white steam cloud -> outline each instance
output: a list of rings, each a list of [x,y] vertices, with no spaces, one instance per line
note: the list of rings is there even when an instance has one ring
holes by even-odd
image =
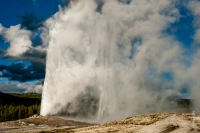
[[[189,57],[184,55],[186,49],[183,48],[181,43],[175,39],[175,37],[164,32],[171,24],[179,20],[180,16],[179,11],[175,5],[177,3],[172,0],[165,1],[149,0],[136,0],[130,1],[104,0],[100,1],[96,0],[79,0],[71,1],[70,8],[62,9],[49,20],[51,24],[49,35],[49,46],[47,52],[46,74],[43,92],[41,115],[51,115],[58,114],[76,117],[86,119],[93,119],[101,121],[108,121],[132,115],[143,113],[169,111],[173,111],[173,102],[168,101],[170,97],[182,96],[181,89],[187,86],[197,95],[192,95],[194,100],[198,101],[199,84],[198,80],[200,76],[197,72],[200,66],[200,51],[195,54],[190,67],[188,64]],[[98,3],[102,3],[101,11],[97,11]],[[167,73],[172,78],[164,78]],[[196,111],[200,111],[197,107]]]
[[[188,6],[191,10],[193,14],[195,17],[194,26],[197,30],[196,29],[196,33],[194,37],[194,38],[199,44],[200,42],[200,10],[199,5],[200,7],[200,1],[191,1],[188,5]]]
[[[200,67],[200,48],[199,50],[200,42],[200,11],[199,7],[200,5],[200,1],[194,0],[195,1],[190,1],[188,5],[189,8],[192,12],[194,16],[194,20],[193,24],[196,30],[195,33],[194,38],[195,42],[194,43],[194,47],[196,48],[191,67],[189,70],[190,71],[189,73],[192,78],[191,78],[193,82],[192,91],[192,96],[194,99],[195,104],[194,108],[199,112],[200,112],[200,100],[199,96],[200,92],[200,81],[199,83],[200,73],[199,69]]]

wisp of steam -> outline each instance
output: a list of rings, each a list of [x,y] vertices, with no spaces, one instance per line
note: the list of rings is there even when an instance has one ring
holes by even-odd
[[[173,35],[168,34],[167,29],[174,23],[180,20],[180,13],[177,7],[177,1],[171,0],[71,0],[70,4],[67,8],[62,8],[51,18],[46,23],[49,27],[49,45],[47,51],[46,75],[43,89],[41,115],[59,115],[77,118],[82,120],[109,121],[138,114],[151,113],[167,111],[176,111],[176,106],[172,99],[183,96],[181,90],[185,87],[192,92],[189,93],[194,100],[194,104],[200,101],[198,97],[200,83],[199,81],[200,73],[198,69],[200,66],[200,52],[197,48],[191,56],[186,55],[187,51],[181,42],[176,39]],[[198,112],[198,104],[196,104],[194,109]]]

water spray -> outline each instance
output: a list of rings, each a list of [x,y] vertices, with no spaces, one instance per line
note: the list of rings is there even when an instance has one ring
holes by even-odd
[[[166,111],[172,111],[176,104],[170,101],[170,97],[181,97],[180,89],[185,83],[191,79],[188,75],[183,59],[185,59],[180,43],[171,36],[164,32],[169,26],[179,20],[179,13],[173,1],[161,1],[153,0],[149,1],[143,0],[137,0],[125,2],[116,0],[111,0],[100,2],[97,0],[81,0],[58,12],[52,18],[48,20],[50,26],[49,37],[49,46],[47,51],[46,74],[43,88],[41,114],[44,115],[62,115],[85,120],[92,119],[98,121],[109,121],[143,113],[152,113]],[[161,77],[169,72],[173,77],[172,81]]]
[[[194,120],[195,115],[195,111],[192,111],[192,127],[191,125],[192,129],[193,131],[195,128],[195,118]]]

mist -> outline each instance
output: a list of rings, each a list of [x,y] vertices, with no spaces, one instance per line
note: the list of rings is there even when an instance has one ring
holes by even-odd
[[[180,20],[180,12],[177,6],[178,1],[170,0],[166,1],[148,0],[72,0],[68,7],[62,8],[52,17],[45,22],[48,30],[44,38],[49,42],[47,50],[46,73],[43,89],[41,115],[59,115],[81,119],[85,121],[92,120],[99,122],[109,121],[139,114],[164,112],[168,111],[171,112],[178,111],[175,103],[169,99],[176,98],[183,98],[182,89],[186,87],[190,94],[190,98],[194,100],[194,108],[196,112],[200,112],[198,103],[200,102],[199,93],[200,62],[199,39],[199,26],[196,27],[197,30],[194,36],[195,41],[193,45],[195,48],[194,53],[190,56],[185,54],[188,50],[184,47],[182,43],[173,36],[167,33],[167,29],[174,23]],[[195,3],[188,3],[188,8],[194,9],[194,14],[198,15],[195,9]],[[196,19],[196,23],[200,20]],[[197,3],[199,1],[192,1]]]

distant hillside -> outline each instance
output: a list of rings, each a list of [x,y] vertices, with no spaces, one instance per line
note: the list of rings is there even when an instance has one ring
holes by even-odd
[[[32,116],[34,114],[39,114],[40,110],[41,98],[41,94],[31,93],[27,93],[19,94],[15,93],[7,94],[0,92],[0,122],[14,120],[25,118]]]

